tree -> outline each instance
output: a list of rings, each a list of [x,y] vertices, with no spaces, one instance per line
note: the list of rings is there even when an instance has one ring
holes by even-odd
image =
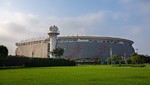
[[[8,54],[8,50],[6,46],[0,45],[0,60],[7,58]]]
[[[106,60],[107,64],[110,64],[111,60],[110,56],[109,58],[108,56]]]
[[[111,64],[117,64],[121,65],[121,64],[123,61],[124,60],[123,57],[119,56],[114,54],[114,55],[111,56],[109,60],[111,61]]]
[[[53,50],[52,55],[56,57],[56,58],[60,58],[63,54],[64,53],[64,49],[62,48],[57,48]]]
[[[146,55],[145,58],[145,63],[149,64],[148,63],[150,64],[150,56]]]
[[[116,55],[112,55],[110,58],[112,64],[115,64],[120,61],[120,57]]]
[[[131,53],[131,57],[130,60],[131,58],[131,63],[136,64],[137,64],[140,58],[138,54],[137,53],[133,53],[132,55]]]
[[[141,64],[147,63],[146,62],[146,56],[144,55],[138,55],[140,56],[140,60],[139,60]]]
[[[146,59],[147,58],[143,55],[137,54],[138,53],[134,53],[132,54],[131,55],[131,60],[133,64],[141,64],[145,63]]]

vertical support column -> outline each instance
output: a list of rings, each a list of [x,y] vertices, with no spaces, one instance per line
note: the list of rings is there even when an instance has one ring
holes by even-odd
[[[112,57],[112,46],[110,46],[110,57]]]
[[[113,64],[112,55],[113,55],[112,52],[112,46],[110,44],[110,52],[111,64]]]

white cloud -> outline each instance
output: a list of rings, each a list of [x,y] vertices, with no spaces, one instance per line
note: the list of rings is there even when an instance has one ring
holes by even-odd
[[[35,37],[39,35],[41,30],[39,29],[42,29],[42,26],[39,26],[40,20],[38,17],[31,14],[27,14],[23,13],[15,12],[1,11],[0,18],[0,44],[4,44],[4,45],[8,46],[10,53],[10,54],[14,54],[15,48],[15,43],[22,40],[23,39],[27,39],[33,37]]]
[[[53,25],[54,24],[58,26],[60,26],[61,35],[68,35],[72,34],[77,35],[77,34],[82,35],[88,34],[89,32],[95,30],[95,26],[99,25],[105,22],[105,17],[106,19],[107,12],[96,12],[98,13],[93,13],[82,16],[76,17],[68,17],[70,18],[66,17],[62,18],[58,17],[53,17],[55,16],[49,17],[48,22],[49,23]]]
[[[113,20],[117,20],[128,21],[129,20],[129,16],[130,16],[128,12],[121,12],[117,11],[119,12],[111,12],[112,18]]]
[[[12,0],[2,0],[3,3],[7,6],[11,6],[12,4]]]
[[[133,46],[135,47],[133,48],[138,48],[139,49],[139,53],[142,54],[146,54],[150,55],[149,51],[150,49],[149,45],[150,41],[149,36],[149,30],[150,32],[149,26],[145,26],[138,25],[134,26],[128,26],[129,30],[130,29],[128,33],[127,32],[128,38],[129,38],[133,40],[134,42]]]
[[[6,2],[5,1],[6,6],[11,6],[12,4],[12,0],[5,0]]]
[[[15,43],[22,40],[31,38],[35,37],[44,36],[48,36],[47,34],[49,26],[53,25],[57,25],[59,28],[61,36],[62,35],[92,35],[96,33],[102,34],[100,33],[102,33],[106,35],[110,35],[109,33],[117,34],[121,31],[116,30],[119,29],[119,30],[122,28],[112,27],[111,28],[112,25],[109,26],[109,24],[119,21],[128,21],[130,16],[131,15],[127,12],[123,12],[117,11],[116,12],[112,11],[100,11],[95,13],[87,14],[83,16],[73,17],[61,17],[53,16],[45,17],[34,15],[35,14],[25,13],[4,11],[0,11],[1,12],[0,17],[0,44],[4,44],[4,45],[8,46],[9,50],[10,50],[10,54],[14,54],[15,48]],[[145,29],[142,29],[142,26],[137,26],[133,25],[131,26],[122,26],[124,30],[124,34],[129,33],[128,36],[134,36],[130,38],[135,40],[137,43],[138,41],[136,37],[139,37],[139,35],[143,34]],[[103,33],[104,31],[109,34],[107,34]],[[116,29],[111,29],[113,28],[118,28]],[[125,36],[127,35],[123,35],[121,36]],[[115,32],[117,33],[112,33]]]
[[[147,23],[147,20],[150,21],[150,9],[149,11],[150,7],[150,0],[119,0],[121,2],[121,6],[122,4],[124,8],[125,7],[127,10],[135,15],[137,15],[145,19]]]
[[[22,40],[40,36],[48,36],[47,34],[49,26],[53,25],[57,25],[58,26],[60,31],[60,35],[88,35],[98,34],[110,36],[110,35],[122,37],[126,37],[130,39],[130,38],[134,40],[136,44],[136,46],[141,46],[140,49],[145,49],[141,47],[146,47],[150,41],[146,42],[147,43],[142,46],[139,44],[143,43],[144,39],[145,38],[149,41],[149,38],[144,36],[149,30],[150,24],[149,26],[150,18],[150,10],[149,12],[150,6],[150,1],[148,0],[119,0],[119,2],[124,9],[119,11],[119,10],[115,11],[111,10],[104,10],[94,13],[86,14],[82,16],[74,17],[63,17],[51,16],[47,17],[39,16],[34,14],[28,13],[14,12],[13,9],[13,4],[12,0],[3,0],[4,3],[5,1],[5,6],[1,8],[0,9],[0,44],[2,44],[7,45],[10,51],[10,54],[14,54],[15,48],[15,43]],[[141,19],[137,18],[141,18],[146,21],[137,21]],[[134,21],[134,23],[130,21],[130,20]],[[141,35],[143,37],[140,39]],[[136,20],[134,20],[136,16]]]
[[[10,12],[6,11],[2,13],[0,19],[0,36],[1,44],[6,44],[8,47],[10,51],[10,54],[14,54],[15,47],[15,43],[22,40],[23,39],[28,39],[34,37],[46,35],[47,37],[48,27],[52,25],[58,25],[56,26],[60,27],[61,35],[70,35],[74,34],[75,35],[77,34],[82,35],[87,33],[95,29],[94,26],[103,23],[104,20],[105,22],[105,12],[101,12],[89,14],[84,16],[74,17],[66,18],[62,18],[54,16],[46,17],[40,17],[32,14],[28,14],[16,12]]]

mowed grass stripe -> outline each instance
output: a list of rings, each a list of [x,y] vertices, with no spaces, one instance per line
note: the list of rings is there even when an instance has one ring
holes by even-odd
[[[30,68],[14,69],[0,70],[0,85],[100,85],[98,84],[105,85],[150,85],[150,66],[144,67],[145,68],[134,67],[128,68],[130,67],[114,67],[107,65],[99,65],[93,66],[88,65],[86,66],[82,66],[64,67],[48,67]]]

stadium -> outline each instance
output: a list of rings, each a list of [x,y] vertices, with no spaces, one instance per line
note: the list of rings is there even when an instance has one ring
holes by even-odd
[[[64,49],[64,53],[62,57],[64,58],[73,59],[79,59],[94,58],[98,58],[105,59],[113,55],[116,55],[124,57],[128,57],[134,52],[134,48],[132,47],[133,41],[126,39],[110,37],[89,36],[61,36],[57,37],[60,33],[57,26],[51,26],[48,33],[49,37],[45,38],[41,38],[29,40],[27,40],[16,43],[17,48],[16,49],[16,55],[20,56],[24,56],[34,58],[56,58],[50,54],[55,48],[59,47]]]

